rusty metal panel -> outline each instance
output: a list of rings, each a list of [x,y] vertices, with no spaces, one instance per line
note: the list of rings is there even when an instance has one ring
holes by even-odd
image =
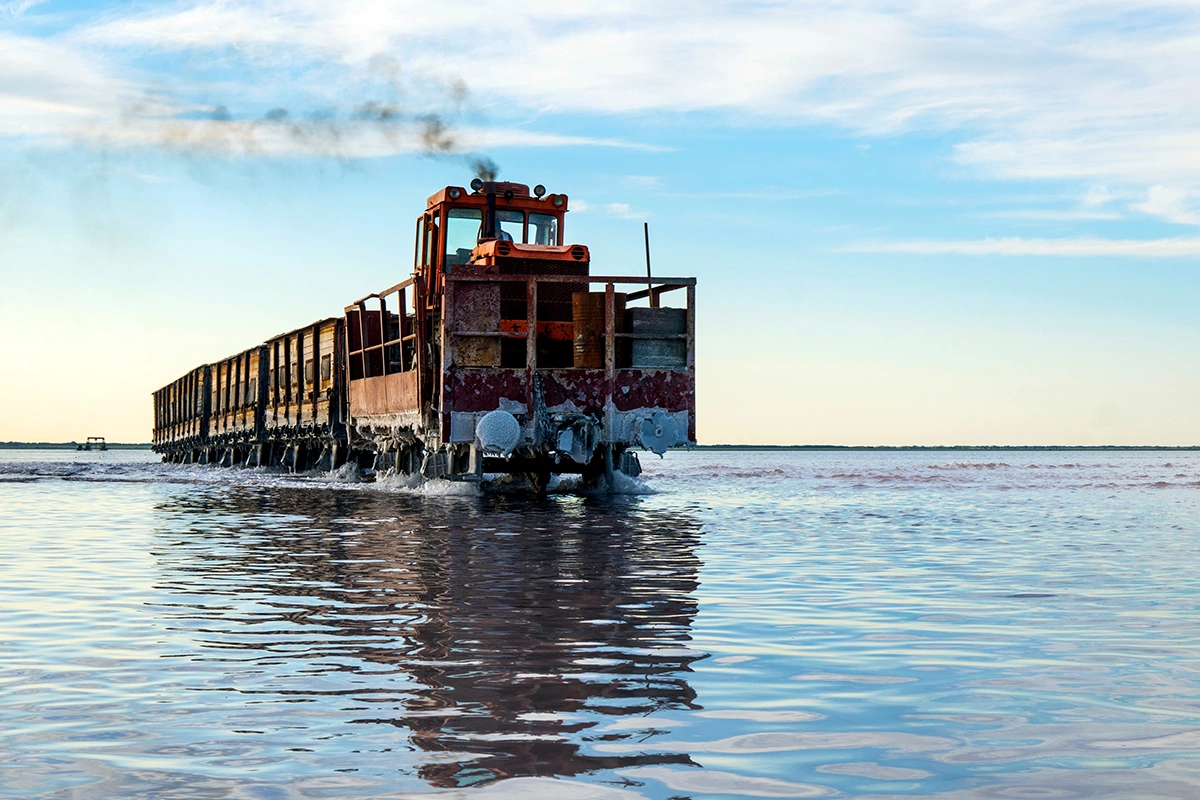
[[[446,377],[447,394],[450,400],[443,412],[467,412],[490,411],[499,407],[500,400],[505,399],[525,403],[527,396],[526,370],[506,369],[468,369],[451,371]]]
[[[415,371],[376,377],[350,382],[350,408],[352,417],[374,417],[419,412],[418,379]]]
[[[386,376],[385,382],[389,408],[392,412],[411,413],[420,411],[419,387],[417,372],[413,371]]]
[[[453,295],[453,312],[448,317],[451,333],[458,334],[498,333],[500,329],[500,284],[493,282],[458,282]],[[500,337],[456,335],[454,361],[456,365],[470,367],[500,367]]]
[[[641,370],[629,369],[617,371],[613,396],[614,407],[620,411],[642,408],[659,408],[673,412],[694,409],[694,379],[690,373],[672,370]]]
[[[571,403],[576,409],[597,413],[602,412],[605,404],[606,373],[604,369],[565,369],[539,371],[542,381],[544,401],[549,409]]]
[[[500,337],[456,337],[456,365],[463,367],[477,367],[492,368],[499,367],[501,358]]]
[[[694,406],[694,381],[689,373],[671,370],[639,370],[625,369],[614,372],[613,406],[620,412],[652,407],[673,412],[691,410]],[[446,377],[450,403],[445,411],[464,412],[489,411],[498,407],[502,399],[524,402],[526,395],[526,371],[511,369],[471,369],[453,371]],[[607,375],[605,370],[565,369],[561,370],[539,370],[545,403],[550,409],[569,405],[582,412],[601,413],[605,408]]]
[[[350,409],[352,417],[380,416],[388,413],[385,377],[377,377],[352,381],[350,385]]]

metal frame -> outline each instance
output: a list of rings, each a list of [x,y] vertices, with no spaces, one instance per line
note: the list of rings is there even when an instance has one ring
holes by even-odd
[[[695,424],[695,278],[638,276],[514,275],[491,274],[467,267],[458,267],[446,275],[441,348],[441,386],[438,392],[438,410],[442,418],[442,441],[449,441],[449,391],[447,379],[455,370],[488,372],[521,371],[521,368],[458,366],[455,361],[454,337],[525,338],[527,343],[525,369],[531,376],[540,371],[585,372],[582,368],[540,367],[536,364],[537,336],[537,286],[544,283],[603,284],[605,294],[605,352],[603,390],[603,403],[606,431],[612,432],[615,395],[619,370],[617,366],[617,341],[637,339],[679,339],[687,341],[684,367],[662,371],[685,373],[690,387],[688,409],[691,426]],[[526,328],[524,332],[454,331],[454,288],[457,283],[487,283],[492,282],[525,282],[527,286]],[[660,296],[681,289],[686,290],[686,328],[683,334],[637,334],[617,331],[615,295],[617,285],[647,285],[646,289],[626,295],[635,299],[650,298],[656,308]],[[526,381],[527,407],[533,408],[532,381]],[[646,375],[642,380],[655,381],[654,376]]]

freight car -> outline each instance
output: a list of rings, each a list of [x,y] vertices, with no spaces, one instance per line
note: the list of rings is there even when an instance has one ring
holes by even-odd
[[[575,473],[588,480],[640,472],[635,447],[661,454],[668,448],[695,442],[695,278],[593,275],[587,246],[563,243],[568,197],[521,184],[475,180],[469,189],[450,185],[431,196],[416,223],[413,274],[406,280],[347,305],[342,314],[278,336],[234,356],[196,368],[154,393],[154,449],[170,462],[252,466],[283,465],[293,470],[332,469],[351,462],[369,474],[399,473],[427,478],[479,481],[485,473],[524,474],[535,490],[544,490],[552,474]],[[676,308],[664,305],[664,298],[683,300]]]

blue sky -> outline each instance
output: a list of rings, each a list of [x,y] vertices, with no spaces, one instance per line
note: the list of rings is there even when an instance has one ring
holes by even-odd
[[[413,220],[436,188],[469,182],[474,155],[495,159],[502,178],[546,185],[573,198],[566,238],[590,245],[598,273],[642,270],[641,222],[650,222],[656,272],[700,277],[700,441],[868,444],[1200,444],[1200,378],[1197,374],[1200,226],[1200,9],[1191,3],[1067,2],[775,3],[344,2],[10,3],[0,6],[0,331],[6,345],[0,409],[0,439],[149,438],[151,391],[197,363],[214,360],[339,309],[410,271]]]

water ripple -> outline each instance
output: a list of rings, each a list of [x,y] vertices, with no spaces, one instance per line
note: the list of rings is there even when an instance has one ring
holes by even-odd
[[[15,797],[265,798],[459,796],[614,800],[681,796],[1195,797],[1200,790],[1200,536],[1200,453],[677,453],[644,462],[650,494],[611,497],[531,496],[350,483],[335,476],[161,465],[138,453],[0,453],[0,794]]]

